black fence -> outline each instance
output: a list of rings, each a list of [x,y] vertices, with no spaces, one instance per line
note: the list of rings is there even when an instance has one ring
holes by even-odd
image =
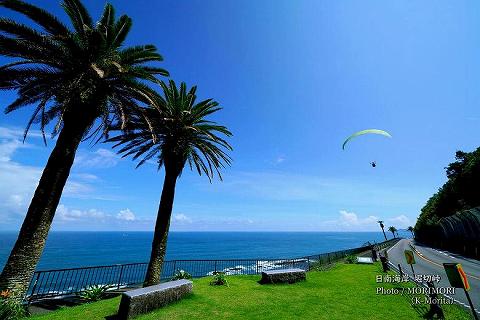
[[[31,302],[47,298],[52,298],[78,294],[95,285],[108,286],[110,291],[143,285],[148,263],[132,263],[115,265],[75,268],[40,271],[35,272],[27,292],[26,300]],[[371,244],[362,247],[290,259],[238,259],[216,260],[178,260],[166,261],[163,266],[161,278],[163,282],[171,279],[177,270],[183,270],[197,278],[211,275],[215,272],[223,272],[227,275],[251,275],[258,274],[263,271],[287,268],[300,268],[304,270],[309,270],[314,266],[328,264],[343,259],[349,255],[355,255],[370,250]],[[394,239],[373,245],[380,249],[393,245],[399,239]]]

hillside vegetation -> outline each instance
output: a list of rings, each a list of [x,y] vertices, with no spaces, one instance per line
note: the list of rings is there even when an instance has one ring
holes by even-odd
[[[456,161],[446,167],[447,182],[430,198],[422,209],[420,216],[415,227],[416,239],[424,243],[477,257],[479,256],[480,236],[480,194],[480,147],[472,152],[468,153],[460,151],[456,152]]]

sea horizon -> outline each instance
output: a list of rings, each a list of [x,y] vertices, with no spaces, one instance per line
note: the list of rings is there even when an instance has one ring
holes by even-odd
[[[381,242],[385,240],[381,231],[376,232],[356,231],[349,232],[345,231],[328,232],[324,231],[268,231],[264,232],[256,231],[172,231],[169,235],[167,247],[166,260],[231,259],[259,259],[294,258],[359,247],[368,242]],[[128,263],[147,262],[149,258],[153,231],[52,231],[49,235],[45,249],[36,270],[57,269]],[[16,239],[16,231],[0,231],[0,267],[3,267]],[[401,236],[408,236],[407,233],[400,232]],[[392,236],[387,234],[388,240]]]
[[[285,231],[281,230],[277,231],[267,230],[244,231],[216,230],[209,231],[205,230],[197,230],[193,231],[183,230],[177,230],[173,231],[169,231],[169,234],[174,233],[377,233],[381,231],[305,231],[301,230],[295,231]],[[120,231],[118,230],[53,230],[48,233],[78,233],[106,233],[110,232],[115,233],[152,233],[155,231],[135,230]],[[19,230],[0,230],[0,234],[3,233],[19,233]],[[398,229],[398,231],[408,231],[405,229]]]

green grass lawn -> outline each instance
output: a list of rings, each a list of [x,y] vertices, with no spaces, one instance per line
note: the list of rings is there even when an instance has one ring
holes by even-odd
[[[375,276],[382,273],[379,265],[359,265],[339,264],[329,270],[320,272],[312,271],[307,274],[307,281],[289,285],[261,285],[257,282],[261,276],[228,276],[229,287],[214,287],[209,285],[210,278],[195,279],[193,294],[178,302],[143,316],[135,318],[140,320],[153,319],[319,319],[421,319],[428,310],[427,305],[413,306],[409,303],[411,297],[399,295],[376,295],[376,289],[378,285],[375,281]],[[59,319],[109,319],[117,313],[120,297],[99,302],[63,309],[45,315],[30,317],[34,319]],[[462,308],[455,306],[444,306],[446,319],[470,319],[470,315]],[[380,284],[386,288],[398,287],[398,284]]]

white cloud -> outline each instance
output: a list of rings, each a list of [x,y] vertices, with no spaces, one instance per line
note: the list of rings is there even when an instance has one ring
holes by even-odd
[[[57,207],[55,218],[63,225],[68,225],[72,223],[79,224],[81,225],[82,223],[86,224],[107,225],[111,228],[120,223],[140,221],[133,212],[129,208],[120,210],[117,214],[112,214],[93,208],[85,210],[76,209],[72,209],[62,204]]]
[[[0,138],[9,139],[19,139],[19,138],[23,139],[24,131],[23,129],[15,128],[0,127]],[[40,138],[42,137],[42,133],[38,130],[29,130],[27,138],[30,137],[36,138]]]
[[[84,198],[89,196],[93,191],[93,187],[89,185],[82,182],[76,181],[72,179],[69,179],[66,184],[64,190],[63,195],[73,197]]]
[[[357,214],[353,212],[349,212],[345,210],[341,210],[340,213],[339,223],[344,226],[350,227],[351,226],[370,226],[375,225],[377,220],[378,220],[378,217],[372,215],[365,218],[359,218]]]
[[[12,156],[15,151],[23,146],[22,143],[16,140],[5,140],[7,141],[3,141],[0,145],[0,162],[6,162],[10,161]]]
[[[103,220],[105,219],[110,216],[103,212],[96,209],[91,209],[83,211],[75,209],[72,210],[61,204],[57,208],[56,215],[60,220],[65,221],[92,220],[90,219],[97,220]]]
[[[348,225],[355,224],[353,225],[358,224],[358,218],[356,214],[352,212],[348,212],[344,210],[341,210],[340,212],[341,218],[340,220],[344,223]]]
[[[412,224],[410,218],[409,218],[403,214],[396,217],[388,219],[387,221],[393,224],[398,228],[406,228]]]
[[[99,178],[95,175],[87,173],[75,173],[71,175],[71,176],[76,178],[80,180],[87,181],[97,181]]]
[[[320,230],[325,231],[377,231],[378,226],[377,222],[379,217],[371,215],[364,217],[360,216],[356,213],[345,210],[340,210],[339,215],[337,219],[330,220],[326,220],[322,221],[317,225]]]
[[[117,215],[117,219],[127,221],[132,221],[136,220],[136,216],[135,215],[131,210],[127,208],[128,209],[121,210]]]
[[[172,231],[247,231],[260,225],[260,229],[266,226],[263,224],[259,224],[257,220],[245,217],[219,216],[213,216],[203,215],[193,218],[181,213],[173,215],[172,220]]]
[[[22,133],[18,130],[20,129],[15,129],[3,127],[0,127],[0,138],[9,139],[17,139]]]
[[[14,160],[15,153],[20,149],[29,149],[36,148],[36,146],[22,142],[23,136],[23,131],[15,129],[0,127],[0,221],[8,222],[11,226],[20,224],[26,212],[43,170],[42,167],[27,165],[22,164]],[[87,199],[108,199],[108,196],[101,196],[90,183],[98,178],[96,176],[86,173],[72,173],[68,180],[63,193],[63,197]],[[65,219],[73,219],[78,212],[66,212]],[[41,136],[42,135],[32,130],[33,137]],[[95,215],[95,212],[90,212],[91,215]]]
[[[378,231],[378,223],[377,221],[381,219],[375,215],[371,215],[364,217],[360,216],[354,212],[350,212],[346,210],[341,210],[339,213],[339,218],[332,220],[323,221],[321,224],[322,229],[336,231]],[[400,215],[395,217],[385,219],[385,223],[386,227],[393,225],[398,228],[405,228],[411,225],[411,221],[406,215]]]
[[[188,223],[188,224],[192,223],[192,219],[191,219],[184,214],[180,213],[181,214],[175,214],[173,217],[173,221],[176,223],[180,223],[180,224],[184,223]]]
[[[386,187],[379,183],[367,183],[356,179],[329,178],[312,175],[294,174],[287,172],[271,171],[273,172],[231,172],[225,173],[223,182],[211,184],[201,181],[196,184],[202,187],[202,191],[213,193],[224,192],[256,200],[290,201],[306,201],[317,202],[323,205],[332,204],[336,206],[374,206],[378,205],[377,199],[381,198],[390,207],[410,205],[416,206],[427,198],[430,191],[421,190],[409,187],[390,186]]]
[[[111,150],[101,148],[89,153],[82,153],[77,156],[74,165],[81,168],[108,168],[116,166],[119,160],[119,156]]]
[[[31,166],[24,166],[12,161],[11,158],[15,151],[22,146],[17,140],[0,140],[0,220],[9,221],[15,221],[20,220],[22,215],[25,214],[29,201],[32,197],[35,188],[41,174],[41,169]]]
[[[278,156],[275,160],[275,163],[278,164],[279,164],[283,163],[286,159],[286,157],[282,155]]]

